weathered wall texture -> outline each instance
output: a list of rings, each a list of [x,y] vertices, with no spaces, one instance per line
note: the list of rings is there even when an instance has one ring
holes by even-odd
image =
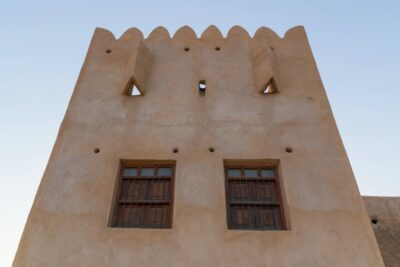
[[[102,29],[96,30],[56,142],[28,219],[13,266],[308,266],[349,266],[372,267],[383,266],[378,246],[341,140],[303,27],[291,28],[282,39],[268,28],[260,28],[252,39],[240,26],[232,28],[225,39],[215,27],[209,27],[199,39],[189,27],[183,27],[171,39],[165,28],[156,28],[146,40],[136,28],[129,29],[117,41],[109,31]],[[164,159],[177,160],[176,168],[173,228],[161,230],[109,228],[108,223],[120,159]],[[263,231],[227,230],[223,159],[278,159],[289,229],[284,231]],[[123,94],[130,74],[139,71],[144,96],[132,97]],[[280,93],[270,95],[260,95],[260,89],[273,75]],[[198,95],[198,81],[203,79],[208,83],[205,96]],[[137,60],[132,59],[142,48],[148,54]],[[132,66],[136,62],[149,70],[147,74]],[[286,146],[293,147],[293,153],[285,153]],[[179,153],[173,154],[172,147],[179,147]],[[95,147],[101,148],[99,154],[92,153]],[[215,147],[214,154],[207,151],[210,146]]]
[[[371,220],[374,220],[372,224],[382,255],[386,267],[400,267],[400,197],[374,197],[364,196],[363,199]]]

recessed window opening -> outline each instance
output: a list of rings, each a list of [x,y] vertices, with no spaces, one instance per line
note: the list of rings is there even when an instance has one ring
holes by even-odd
[[[232,166],[225,166],[226,194],[226,199],[228,226],[229,229],[260,230],[282,230],[286,229],[284,216],[282,199],[278,174],[276,166],[242,166],[234,165]]]
[[[262,93],[265,94],[272,94],[277,92],[275,85],[275,83],[273,79],[271,79],[266,85]]]
[[[199,81],[199,85],[198,89],[199,87],[199,92],[204,94],[206,90],[206,82],[205,80],[201,80]]]
[[[172,228],[173,194],[174,171],[175,164],[144,162],[139,164],[122,164],[121,171],[119,177],[119,183],[111,223],[111,227],[146,228]]]

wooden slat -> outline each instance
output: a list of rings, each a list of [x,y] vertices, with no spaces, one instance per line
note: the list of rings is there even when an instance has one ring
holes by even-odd
[[[151,200],[120,200],[118,203],[118,205],[131,204],[169,204],[169,201]]]
[[[272,202],[258,201],[231,201],[230,200],[229,205],[245,205],[262,206],[279,206],[280,204],[276,202]]]

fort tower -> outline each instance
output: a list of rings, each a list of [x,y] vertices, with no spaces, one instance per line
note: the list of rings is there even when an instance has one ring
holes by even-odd
[[[172,38],[163,27],[156,28],[146,39],[136,28],[129,29],[118,40],[106,29],[96,29],[69,105],[28,219],[13,266],[317,266],[349,266],[372,267],[383,266],[377,243],[361,198],[303,27],[291,28],[282,39],[268,28],[260,28],[253,37],[240,27],[233,27],[224,38],[215,26],[211,26],[198,37],[190,27],[180,28]]]

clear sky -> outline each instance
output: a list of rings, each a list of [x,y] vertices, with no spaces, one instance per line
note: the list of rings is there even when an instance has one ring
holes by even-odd
[[[211,24],[217,25],[225,35],[231,26],[238,24],[245,28],[252,35],[261,26],[268,26],[282,36],[288,29],[297,25],[304,25],[343,140],[362,194],[396,196],[400,195],[400,177],[396,166],[400,165],[400,107],[399,103],[400,97],[400,1],[234,1],[101,1],[27,1],[2,1],[0,7],[0,166],[0,266],[9,266],[14,256],[22,230],[48,159],[95,27],[103,27],[109,29],[118,37],[127,29],[134,26],[141,29],[146,37],[156,26],[163,25],[172,34],[183,25],[190,25],[198,35]]]

